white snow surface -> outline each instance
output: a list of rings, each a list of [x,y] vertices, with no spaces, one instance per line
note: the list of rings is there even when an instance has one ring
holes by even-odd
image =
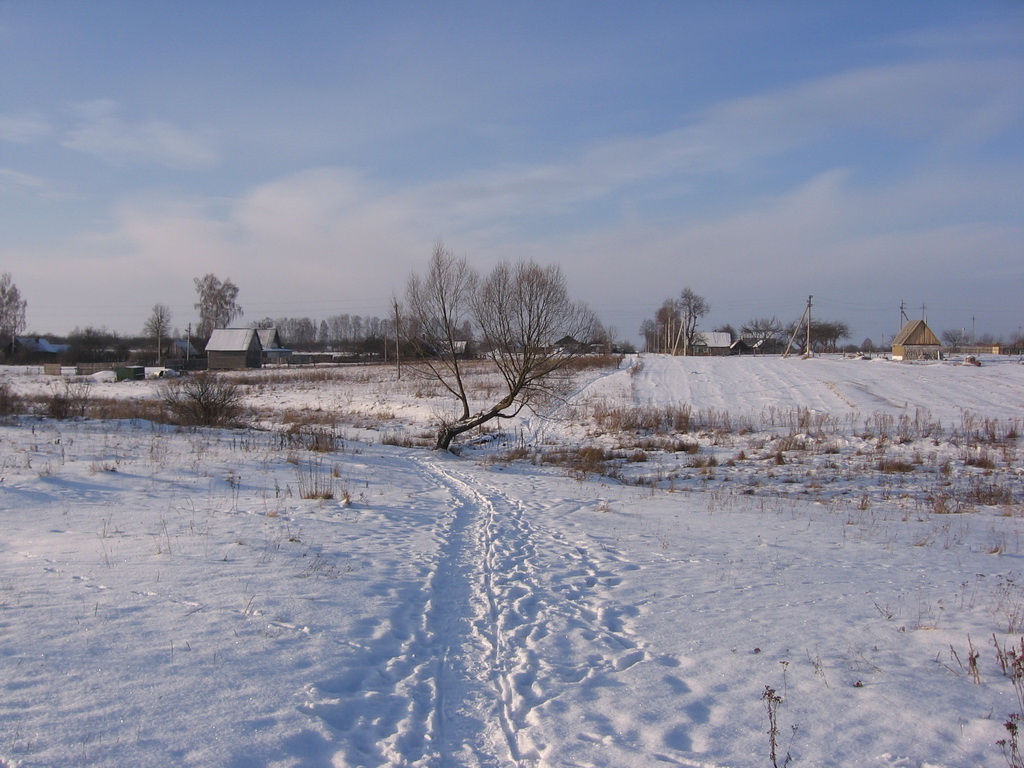
[[[1024,649],[1024,546],[1020,432],[1024,418],[1024,365],[993,357],[976,366],[841,359],[641,357],[577,374],[571,395],[470,442],[459,456],[386,443],[426,440],[443,401],[434,387],[383,367],[352,369],[320,381],[290,371],[248,374],[244,386],[260,429],[184,429],[143,421],[9,417],[0,427],[0,766],[186,766],[344,768],[379,766],[680,766],[704,768],[771,766],[766,685],[776,694],[777,765],[960,768],[1004,765],[1005,719],[1024,705],[996,650]],[[613,429],[607,413],[691,408],[690,430]],[[332,421],[337,451],[315,453],[284,431],[305,417]],[[92,397],[153,398],[164,383],[92,381]],[[25,396],[55,391],[53,379],[9,368],[0,377]],[[604,450],[604,472],[551,458],[587,445]],[[332,498],[301,498],[311,484]]]

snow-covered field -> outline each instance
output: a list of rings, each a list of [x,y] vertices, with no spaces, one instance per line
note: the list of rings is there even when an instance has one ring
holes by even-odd
[[[773,730],[777,765],[971,768],[1009,765],[1007,716],[1024,710],[1024,671],[1001,668],[1024,651],[1024,494],[1019,435],[1024,426],[1024,365],[993,358],[980,367],[839,359],[641,357],[577,374],[571,395],[475,439],[457,457],[403,445],[429,441],[431,420],[446,409],[437,387],[387,368],[258,372],[243,378],[255,429],[183,429],[135,420],[8,418],[0,427],[0,765],[7,766],[566,766],[770,767]],[[92,383],[89,398],[150,398],[162,383]],[[22,395],[53,393],[54,380],[9,368],[0,377]],[[335,451],[310,450],[324,434],[336,439]]]

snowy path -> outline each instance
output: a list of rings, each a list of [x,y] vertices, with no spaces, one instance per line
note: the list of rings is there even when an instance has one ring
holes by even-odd
[[[559,717],[570,709],[560,699],[604,696],[600,689],[613,687],[613,678],[648,658],[644,641],[629,628],[637,609],[616,604],[613,594],[624,573],[636,569],[608,548],[595,551],[530,521],[530,502],[486,481],[487,471],[449,457],[429,456],[416,459],[419,471],[448,498],[434,528],[437,549],[426,558],[427,573],[421,595],[407,595],[376,639],[373,651],[342,678],[317,686],[319,701],[308,702],[306,711],[323,719],[337,734],[342,748],[332,761],[336,765],[482,766],[617,765],[615,745],[635,754],[623,727],[606,723],[589,731],[567,734]],[[582,762],[567,762],[562,739],[571,738],[576,751],[593,752]],[[560,755],[555,763],[547,762],[554,752]]]

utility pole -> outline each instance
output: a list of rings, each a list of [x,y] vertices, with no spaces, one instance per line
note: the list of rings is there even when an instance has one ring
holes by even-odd
[[[813,295],[808,296],[807,305],[801,318],[795,327],[787,346],[782,356],[788,357],[793,344],[800,330],[806,321],[806,333],[805,352],[804,357],[811,357],[810,347],[811,339],[811,312]]]
[[[392,306],[395,331],[395,355],[398,380],[401,380],[401,375],[402,371],[401,367],[400,344],[400,306],[397,298],[392,296]]]
[[[812,300],[813,296],[809,294],[808,298],[806,311],[807,321],[805,354],[806,358],[811,356],[811,316]]]

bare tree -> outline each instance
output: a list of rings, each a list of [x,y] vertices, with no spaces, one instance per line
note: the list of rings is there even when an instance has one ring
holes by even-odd
[[[171,310],[165,305],[159,303],[153,306],[151,314],[145,323],[143,331],[144,336],[154,337],[157,351],[157,364],[162,365],[162,345],[163,339],[169,335],[171,322]]]
[[[16,335],[25,329],[26,322],[26,312],[27,302],[22,298],[18,289],[14,284],[10,273],[5,272],[0,277],[0,343],[11,343]]]
[[[677,303],[672,299],[667,299],[656,313],[655,319],[659,333],[659,351],[666,353],[673,353],[674,344],[680,333],[681,327],[681,320]]]
[[[551,390],[552,377],[585,351],[599,325],[590,309],[569,299],[564,277],[559,267],[543,267],[528,261],[515,264],[501,263],[482,281],[463,259],[458,259],[438,243],[425,276],[412,275],[407,286],[404,333],[420,355],[423,368],[436,379],[458,400],[457,415],[439,425],[436,448],[447,450],[456,437],[493,419],[510,418]],[[462,352],[466,330],[477,329],[481,346],[500,374],[504,384],[500,398],[474,411],[464,376]]]
[[[686,355],[690,354],[693,346],[697,340],[697,327],[700,319],[711,311],[710,304],[702,297],[698,295],[690,288],[685,288],[681,293],[676,303],[680,318],[680,334],[673,346],[672,353],[677,355],[680,341],[682,342],[682,353]]]
[[[835,352],[841,339],[850,338],[850,329],[848,324],[842,321],[816,320],[812,325],[809,338],[811,350],[804,351],[823,352]],[[786,335],[793,336],[798,331],[803,319],[799,322],[790,324],[785,330]]]
[[[740,332],[742,337],[749,340],[755,353],[772,353],[780,350],[780,346],[784,344],[784,337],[793,331],[792,327],[787,331],[786,326],[775,316],[768,318],[764,317],[751,319],[740,327]]]
[[[746,337],[751,339],[756,342],[760,341],[764,342],[778,340],[783,333],[784,329],[783,324],[776,316],[769,318],[756,318],[749,321],[741,327],[741,333]]]
[[[427,271],[423,277],[413,274],[409,279],[406,291],[406,335],[420,363],[431,377],[436,379],[458,400],[461,410],[458,422],[470,419],[470,406],[463,373],[463,352],[457,338],[460,326],[472,316],[472,300],[479,278],[463,258],[457,258],[439,241],[435,246]],[[451,437],[443,447],[439,436],[438,447],[448,448]]]
[[[850,330],[848,324],[842,321],[817,320],[811,329],[811,344],[814,351],[829,352],[836,352],[840,340],[850,337]]]
[[[657,322],[651,319],[645,319],[641,325],[639,331],[644,340],[644,352],[655,352],[659,351],[659,328]]]
[[[666,299],[655,315],[653,321],[644,321],[639,332],[645,337],[645,348],[649,351],[673,354],[689,354],[698,337],[697,327],[699,320],[710,311],[710,304],[690,288],[685,288],[677,299]]]
[[[673,341],[679,333],[680,319],[677,303],[672,299],[666,299],[662,306],[657,310],[653,319],[644,320],[639,330],[645,341],[645,351],[656,353],[667,353],[671,351]]]
[[[942,332],[941,339],[945,346],[956,349],[968,345],[969,337],[965,329],[950,329]]]
[[[603,330],[595,315],[587,306],[570,300],[562,271],[558,266],[543,267],[529,261],[497,266],[484,282],[475,302],[475,313],[485,350],[504,378],[506,394],[500,401],[477,415],[472,426],[497,418],[511,417],[543,395],[555,391],[549,386],[550,378],[586,351]]]
[[[210,272],[203,277],[193,279],[199,299],[195,305],[201,318],[196,332],[202,339],[208,339],[215,328],[225,327],[233,320],[243,314],[243,309],[236,303],[239,289],[229,278],[222,281]]]

